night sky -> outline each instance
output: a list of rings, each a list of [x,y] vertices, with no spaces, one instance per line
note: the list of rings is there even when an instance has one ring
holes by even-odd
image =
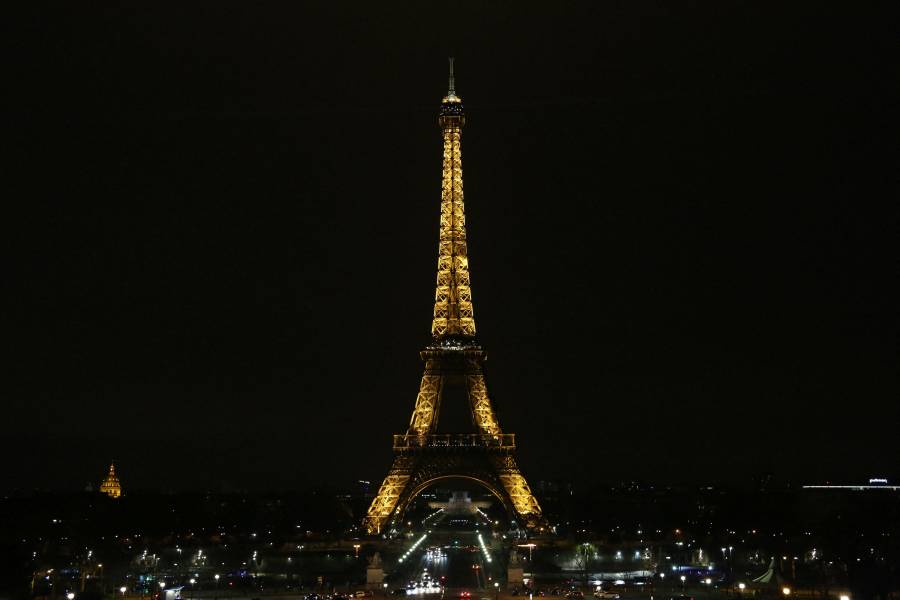
[[[897,139],[887,120],[897,104],[896,33],[891,21],[856,4],[727,2],[448,3],[402,7],[392,3],[180,3],[191,6],[44,7],[16,16],[6,43],[4,264],[3,490],[76,490],[99,482],[113,457],[127,489],[298,490],[383,477],[391,461],[390,434],[405,432],[422,372],[418,353],[429,341],[437,255],[441,146],[436,110],[446,90],[446,56],[456,56],[457,88],[467,108],[463,158],[473,295],[480,340],[489,354],[487,383],[504,430],[517,433],[522,469],[531,480],[562,478],[581,484],[629,479],[748,484],[767,471],[783,482],[848,481],[898,474],[896,215],[897,184]]]

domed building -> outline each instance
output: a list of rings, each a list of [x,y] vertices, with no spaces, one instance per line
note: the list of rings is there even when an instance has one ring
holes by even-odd
[[[100,492],[105,493],[111,497],[116,498],[120,497],[122,492],[120,482],[116,474],[114,463],[110,463],[109,472],[107,476],[100,486]]]

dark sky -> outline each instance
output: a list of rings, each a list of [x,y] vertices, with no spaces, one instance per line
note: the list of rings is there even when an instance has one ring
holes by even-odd
[[[446,57],[453,52],[468,117],[463,152],[475,315],[489,359],[488,384],[504,430],[518,433],[521,466],[532,479],[748,482],[765,471],[792,482],[898,475],[897,452],[896,212],[876,208],[897,201],[897,139],[887,121],[898,97],[893,22],[854,3],[725,2],[442,3],[426,10],[421,3],[193,3],[95,8],[74,4],[22,14],[6,41],[5,218],[3,422],[4,489],[76,489],[102,478],[109,458],[117,458],[125,486],[148,489],[295,489],[383,477],[391,459],[390,435],[406,430],[421,372],[418,352],[429,340],[438,231],[440,152],[437,106],[446,88]]]

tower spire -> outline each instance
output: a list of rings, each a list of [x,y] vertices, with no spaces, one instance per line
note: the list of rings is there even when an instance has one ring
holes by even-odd
[[[436,288],[432,327],[432,337],[438,341],[448,338],[475,338],[475,326],[468,268],[463,188],[461,149],[461,132],[465,119],[462,102],[455,92],[455,82],[452,57],[450,60],[449,94],[443,98],[440,109],[439,123],[442,129],[443,150],[439,251]]]
[[[455,88],[454,65],[454,58],[449,56],[449,76],[448,93],[448,97],[455,96]]]

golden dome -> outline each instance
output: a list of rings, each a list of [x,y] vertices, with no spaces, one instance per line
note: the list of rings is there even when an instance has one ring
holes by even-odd
[[[115,468],[114,463],[110,463],[109,472],[105,480],[100,484],[100,492],[105,493],[111,497],[116,498],[120,497],[122,492],[120,482],[115,472]]]

